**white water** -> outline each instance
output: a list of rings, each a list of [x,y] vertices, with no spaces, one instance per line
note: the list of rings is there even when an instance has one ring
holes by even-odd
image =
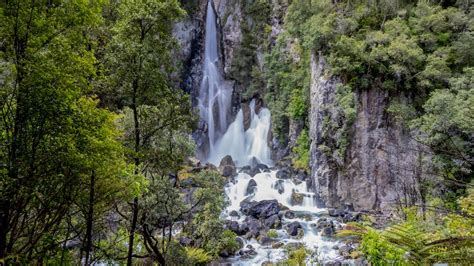
[[[297,215],[294,219],[282,218],[282,229],[277,230],[279,236],[277,241],[285,244],[292,243],[303,243],[312,253],[307,259],[308,264],[322,263],[340,259],[337,251],[333,248],[338,243],[331,239],[322,237],[314,225],[322,215],[326,214],[326,209],[321,209],[316,207],[314,201],[314,193],[309,191],[306,182],[302,182],[298,184],[294,183],[291,179],[278,179],[276,176],[276,170],[266,173],[260,173],[252,177],[244,173],[239,173],[235,180],[226,186],[226,192],[229,203],[223,215],[227,219],[232,219],[243,223],[245,216],[240,211],[240,203],[248,197],[256,201],[276,199],[278,202],[287,207]],[[237,265],[259,265],[266,261],[277,262],[287,258],[287,254],[283,248],[274,249],[269,246],[260,245],[255,239],[245,240],[244,246],[251,244],[258,254],[250,258],[234,257],[229,261]],[[285,225],[298,220],[304,231],[304,235],[301,239],[297,239],[288,235],[285,229]],[[293,192],[304,194],[303,204],[299,205],[293,205],[291,201],[291,196]],[[255,194],[245,196],[248,184],[251,179],[255,180],[257,185]],[[237,211],[240,215],[239,219],[229,216],[231,211]],[[277,183],[280,183],[283,188],[283,192],[279,194]]]
[[[209,154],[202,160],[219,166],[220,159],[227,155],[231,155],[238,166],[242,166],[248,164],[253,156],[261,162],[271,166],[271,153],[267,143],[267,139],[270,127],[271,115],[268,109],[262,108],[258,114],[255,111],[255,100],[250,103],[251,115],[251,126],[244,132],[244,115],[242,110],[239,111],[234,121],[229,125],[228,117],[230,117],[232,93],[231,89],[224,85],[222,76],[219,67],[219,58],[217,42],[216,17],[212,5],[208,2],[206,19],[205,48],[203,68],[203,77],[199,93],[198,106],[200,113],[201,119],[205,121],[208,127],[209,149]]]
[[[215,143],[225,130],[228,124],[228,116],[230,112],[232,92],[230,88],[223,86],[223,79],[219,67],[219,58],[217,42],[216,19],[212,6],[208,2],[206,23],[205,42],[205,49],[203,67],[203,76],[199,93],[198,104],[201,119],[205,121],[208,127],[208,131],[210,154],[215,153]]]
[[[203,78],[198,99],[201,118],[208,124],[209,154],[202,160],[217,165],[224,156],[231,155],[237,166],[242,167],[248,165],[254,157],[261,163],[272,166],[271,151],[268,145],[268,136],[271,124],[271,115],[269,109],[263,108],[256,114],[254,99],[250,103],[250,127],[245,131],[244,126],[244,115],[241,109],[231,124],[228,120],[230,116],[232,91],[223,85],[223,78],[219,69],[219,59],[217,45],[216,20],[215,13],[209,1],[208,3],[206,20],[205,49],[203,68]],[[223,214],[224,219],[236,219],[229,216],[230,211],[237,211],[240,215],[239,223],[246,218],[240,211],[240,202],[249,197],[253,200],[257,201],[274,199],[297,214],[297,218],[292,219],[282,218],[282,229],[278,230],[278,241],[285,243],[296,242],[302,243],[315,254],[308,257],[308,263],[329,261],[338,257],[337,251],[332,248],[336,243],[328,239],[322,238],[318,232],[312,226],[326,210],[315,207],[314,193],[310,192],[305,182],[296,183],[291,179],[277,179],[275,170],[270,172],[257,174],[253,178],[257,184],[255,193],[249,196],[245,195],[248,183],[252,177],[244,173],[240,173],[226,187],[229,204]],[[236,256],[228,260],[234,264],[253,265],[268,261],[277,262],[287,258],[287,254],[283,248],[273,249],[269,246],[262,246],[254,239],[245,240],[245,245],[250,244],[254,247],[257,254],[248,259]],[[305,232],[300,240],[286,234],[285,225],[294,221],[299,221]],[[299,205],[292,205],[291,198],[293,191],[304,195],[303,203]],[[277,183],[283,188],[283,192],[279,193]]]

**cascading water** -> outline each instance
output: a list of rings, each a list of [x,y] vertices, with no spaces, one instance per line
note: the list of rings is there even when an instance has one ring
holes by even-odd
[[[261,162],[270,165],[272,164],[271,157],[271,153],[267,143],[267,138],[270,126],[270,111],[263,107],[258,114],[255,111],[255,101],[250,102],[251,118],[250,128],[245,131],[243,121],[244,117],[242,109],[239,111],[233,123],[229,125],[228,118],[230,117],[232,90],[223,84],[223,80],[219,66],[219,58],[217,42],[216,17],[211,2],[208,2],[206,18],[205,47],[203,69],[203,77],[199,93],[198,106],[201,118],[207,125],[207,131],[209,142],[209,151],[206,158],[201,158],[205,161],[218,165],[221,159],[226,155],[231,155],[238,166],[243,166],[248,164],[254,157]]]
[[[291,216],[286,215],[282,210],[278,215],[279,224],[276,231],[279,236],[272,240],[281,244],[276,246],[259,241],[253,236],[247,234],[241,237],[245,247],[236,255],[226,261],[234,264],[253,265],[262,263],[266,261],[277,262],[285,259],[288,255],[283,246],[293,244],[301,244],[314,253],[306,261],[310,263],[331,261],[339,256],[333,247],[337,243],[321,235],[321,228],[317,228],[322,215],[326,210],[317,208],[314,199],[314,193],[310,192],[306,180],[301,180],[290,176],[286,178],[278,178],[278,168],[268,169],[274,165],[271,159],[271,151],[268,145],[268,136],[270,128],[271,115],[269,109],[261,108],[257,114],[254,99],[250,103],[250,126],[245,131],[243,110],[239,111],[232,123],[228,124],[227,120],[230,116],[231,104],[231,91],[222,85],[223,79],[219,70],[219,59],[217,47],[216,17],[210,1],[208,3],[207,10],[203,75],[199,98],[199,107],[201,118],[208,124],[209,151],[207,157],[202,160],[217,165],[224,156],[230,155],[239,168],[239,173],[227,184],[225,189],[229,203],[222,216],[229,221],[237,222],[240,227],[249,222],[249,217],[242,212],[242,203],[251,201],[256,202],[267,200],[276,200],[281,209],[288,208],[287,212],[292,212]],[[298,222],[304,235],[290,236],[286,229],[287,224]],[[245,172],[252,168],[259,168],[253,177]],[[249,193],[249,185],[253,181],[255,190]],[[301,198],[297,203],[294,199],[295,195]],[[260,219],[257,223],[263,224],[267,221]],[[262,227],[263,235],[269,228]]]
[[[217,42],[216,17],[214,11],[210,2],[208,2],[206,20],[205,43],[205,47],[203,67],[203,76],[199,93],[198,106],[201,119],[206,122],[208,130],[207,130],[209,142],[209,154],[214,154],[216,141],[226,129],[228,123],[227,119],[230,112],[232,92],[230,89],[223,85],[223,79],[219,67],[219,58]]]

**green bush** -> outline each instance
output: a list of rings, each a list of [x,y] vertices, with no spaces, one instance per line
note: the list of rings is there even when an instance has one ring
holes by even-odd
[[[267,233],[266,235],[271,238],[278,238],[278,234],[276,230],[274,229],[270,229]]]
[[[308,132],[306,129],[303,129],[298,138],[296,142],[296,146],[293,149],[294,157],[292,161],[294,166],[297,168],[304,169],[308,169],[309,167],[310,153],[310,142]]]

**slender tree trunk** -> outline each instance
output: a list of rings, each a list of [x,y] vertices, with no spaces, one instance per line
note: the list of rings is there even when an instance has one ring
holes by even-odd
[[[9,201],[7,200],[2,200],[0,203],[0,259],[6,257],[7,239],[8,228],[9,218]]]
[[[92,173],[90,179],[90,189],[89,202],[87,218],[86,234],[85,241],[86,239],[85,256],[85,264],[86,266],[90,264],[90,255],[92,248],[92,236],[93,218],[95,195],[95,173]]]
[[[135,174],[138,174],[138,169],[140,162],[139,156],[140,134],[139,120],[137,106],[138,76],[132,84],[133,86],[132,107],[134,123],[135,145]],[[128,251],[127,262],[127,266],[131,266],[132,264],[133,249],[134,243],[134,237],[137,225],[138,215],[138,197],[135,197],[132,206],[132,220],[130,230]]]

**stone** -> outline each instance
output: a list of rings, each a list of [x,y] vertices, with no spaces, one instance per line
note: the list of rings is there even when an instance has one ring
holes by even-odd
[[[282,248],[280,247],[284,246],[284,243],[282,242],[276,242],[272,244],[272,248],[275,249]]]
[[[231,217],[235,217],[239,218],[240,216],[238,212],[234,210],[230,212],[229,216]]]
[[[280,208],[277,200],[263,200],[258,202],[254,201],[247,201],[245,200],[240,203],[241,210],[245,215],[249,215],[254,217],[258,219],[259,218],[267,218],[275,214],[279,214]]]
[[[254,179],[250,179],[247,186],[246,191],[246,195],[254,194],[257,188],[257,184],[255,180]]]
[[[326,237],[331,237],[333,236],[335,232],[333,227],[329,226],[328,227],[324,227],[321,232],[321,236]]]
[[[244,246],[244,241],[241,237],[237,237],[236,240],[236,241],[238,245],[238,249],[242,249]]]
[[[304,234],[304,230],[301,228],[300,227],[297,231],[296,239],[300,239],[303,238]]]
[[[260,161],[254,157],[251,158],[249,165],[245,166],[241,168],[241,172],[245,173],[253,177],[258,174],[264,172],[269,172],[270,170],[267,165],[260,163]]]
[[[296,216],[294,212],[290,210],[286,210],[288,211],[285,211],[284,217],[288,219],[294,219]]]
[[[286,226],[286,230],[289,235],[292,236],[297,236],[298,232],[299,231],[297,230],[302,228],[301,224],[297,221],[294,221]]]
[[[281,222],[279,217],[278,214],[275,214],[269,217],[264,220],[264,224],[265,228],[270,229],[276,229],[281,228]]]
[[[330,208],[328,210],[328,215],[332,217],[338,217],[344,214],[344,211],[342,209]]]
[[[278,170],[276,174],[276,177],[280,179],[288,179],[292,176],[290,176],[290,172],[286,169],[280,169],[282,170]]]
[[[227,220],[225,223],[226,224],[226,228],[234,232],[238,235],[241,235],[240,226],[238,222],[236,221]]]
[[[279,194],[283,194],[284,192],[284,184],[283,186],[284,181],[282,180],[277,180],[276,183],[275,183],[273,188],[277,190]]]
[[[304,198],[304,194],[299,193],[295,192],[293,192],[291,196],[291,204],[294,205],[302,205]]]
[[[251,234],[249,235],[253,237],[257,237],[260,235],[260,231],[265,228],[261,225],[261,224],[259,220],[251,216],[247,217],[246,218],[242,224],[240,229],[240,233],[247,232]]]
[[[300,242],[291,242],[287,244],[283,247],[287,250],[295,250],[300,248],[304,246],[304,244]]]
[[[251,121],[251,112],[248,102],[247,104],[246,102],[241,104],[241,109],[243,114],[243,118],[244,130],[245,131],[250,127]]]
[[[219,170],[222,176],[227,177],[231,177],[236,175],[237,174],[236,169],[236,167],[230,155],[226,155],[221,161],[219,165]]]
[[[271,245],[271,244],[276,241],[271,238],[265,235],[260,235],[257,239],[258,243],[265,246]]]

